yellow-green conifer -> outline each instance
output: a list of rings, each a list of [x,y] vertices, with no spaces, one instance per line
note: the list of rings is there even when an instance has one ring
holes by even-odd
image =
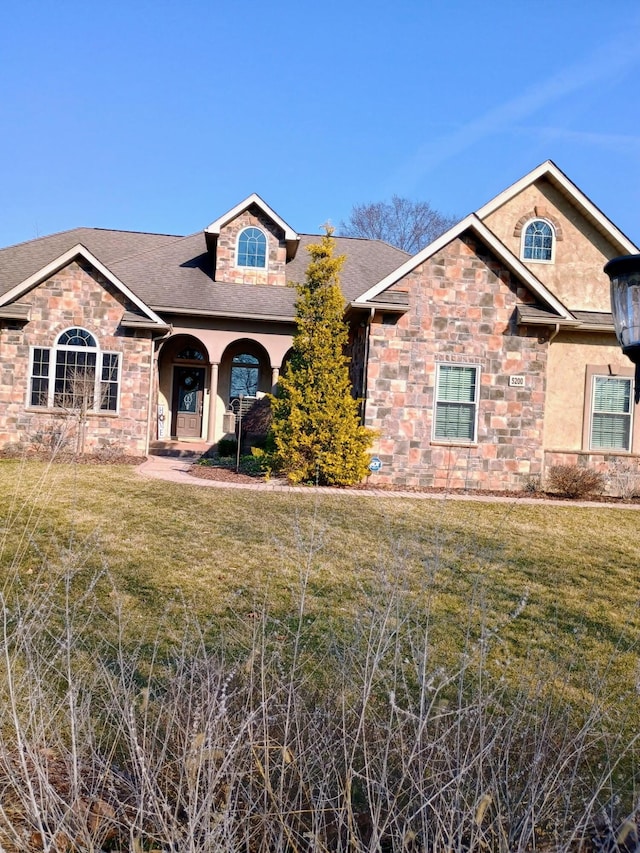
[[[358,483],[367,473],[372,434],[360,424],[357,400],[352,396],[347,361],[344,351],[349,335],[344,319],[344,302],[339,283],[339,274],[345,256],[333,257],[335,242],[330,228],[320,242],[307,247],[311,257],[304,283],[298,285],[297,324],[290,363],[280,381],[278,395],[272,399],[273,419],[272,427],[277,461],[291,482],[316,482],[329,485],[348,485]]]

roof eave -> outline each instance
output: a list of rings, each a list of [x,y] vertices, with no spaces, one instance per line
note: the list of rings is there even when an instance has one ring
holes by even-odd
[[[263,313],[254,313],[227,311],[218,309],[200,309],[194,310],[189,308],[179,307],[154,306],[154,310],[159,313],[166,315],[172,315],[234,319],[276,322],[286,324],[290,324],[295,323],[295,315],[287,316]]]
[[[404,314],[408,312],[410,306],[407,304],[400,304],[393,302],[379,302],[354,300],[350,302],[348,307],[354,309],[361,309],[369,311],[373,309],[377,311],[382,311],[386,313],[391,313]]]
[[[476,211],[478,218],[482,220],[516,196],[524,189],[531,185],[541,178],[547,179],[566,196],[570,198],[581,208],[583,212],[613,244],[619,246],[622,250],[621,254],[633,254],[638,253],[638,249],[632,242],[559,168],[553,161],[547,160],[500,193]]]
[[[495,235],[475,214],[470,214],[379,282],[357,298],[356,302],[368,302],[407,275],[455,239],[471,229],[505,265],[510,271],[526,284],[529,289],[563,319],[570,320],[570,314],[566,308],[528,269]]]

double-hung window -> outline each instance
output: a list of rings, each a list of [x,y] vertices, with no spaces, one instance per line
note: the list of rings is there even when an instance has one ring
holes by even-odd
[[[66,330],[59,335],[53,347],[36,347],[32,349],[29,395],[29,405],[33,407],[59,408],[75,411],[116,412],[118,407],[120,353],[102,351],[93,335],[85,329],[75,327]]]
[[[479,377],[479,366],[445,364],[437,364],[435,410],[433,433],[434,439],[453,442],[472,443],[477,440],[477,412]]]
[[[594,375],[592,379],[591,414],[591,431],[590,448],[596,450],[607,450],[630,451],[632,434],[632,377]]]

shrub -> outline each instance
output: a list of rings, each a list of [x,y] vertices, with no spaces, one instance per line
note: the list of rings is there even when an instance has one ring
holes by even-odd
[[[595,470],[575,465],[559,465],[550,467],[548,474],[547,485],[549,490],[569,498],[582,498],[596,494],[601,494],[605,486],[605,479],[603,474]]]
[[[235,457],[237,453],[237,440],[234,438],[223,438],[218,443],[217,449],[219,457]]]
[[[208,648],[205,628],[185,611],[183,623],[174,616],[156,626],[170,647],[125,644],[122,624],[115,644],[91,635],[97,616],[110,625],[119,615],[95,609],[95,588],[106,578],[80,578],[73,571],[50,584],[35,584],[0,596],[0,638],[5,666],[0,683],[4,714],[0,735],[0,848],[12,851],[178,851],[191,853],[282,853],[453,850],[523,853],[530,850],[577,851],[637,849],[617,845],[616,838],[636,839],[632,803],[612,804],[633,774],[634,744],[618,733],[595,684],[589,709],[577,718],[561,670],[536,676],[506,662],[492,675],[503,646],[495,628],[482,630],[446,668],[432,661],[430,625],[398,591],[384,590],[320,650],[304,609],[288,623],[256,610],[249,645],[235,660],[228,650]],[[505,620],[518,619],[525,600]]]
[[[305,282],[297,286],[296,321],[292,356],[286,372],[280,379],[277,396],[271,396],[272,422],[276,461],[291,483],[314,482],[323,485],[351,485],[359,482],[368,474],[369,452],[374,435],[360,424],[359,402],[353,397],[347,358],[343,352],[348,342],[348,328],[344,320],[344,299],[339,286],[339,273],[345,257],[333,257],[334,245],[329,228],[327,233],[320,243],[307,246],[311,259],[307,269]]]

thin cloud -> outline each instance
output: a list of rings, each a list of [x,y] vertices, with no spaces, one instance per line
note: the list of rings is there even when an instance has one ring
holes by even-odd
[[[640,155],[640,135],[634,135],[616,134],[566,129],[564,128],[541,126],[517,127],[516,132],[530,136],[534,134],[545,139],[557,139],[571,141],[576,143],[634,155]]]
[[[552,76],[538,85],[531,87],[519,96],[491,109],[483,115],[460,127],[452,133],[421,146],[412,157],[390,176],[387,182],[393,192],[406,192],[422,180],[425,176],[439,165],[473,146],[481,140],[501,132],[516,130],[517,125],[551,104],[581,90],[607,80],[624,77],[632,68],[640,63],[640,53],[628,29],[622,38],[617,38],[601,46],[585,60],[571,66]],[[582,140],[587,141],[583,133]]]

